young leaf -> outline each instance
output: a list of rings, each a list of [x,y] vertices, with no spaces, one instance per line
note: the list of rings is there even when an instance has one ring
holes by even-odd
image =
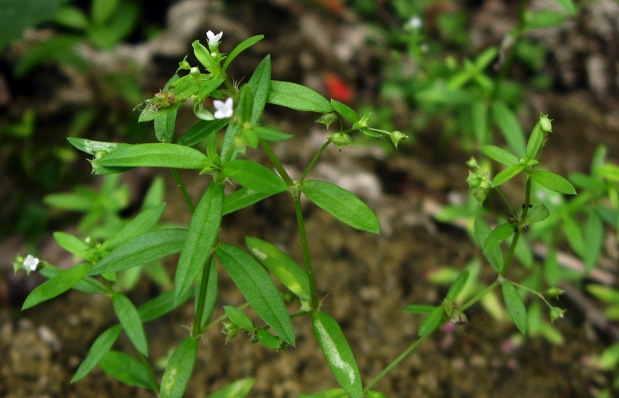
[[[509,152],[499,147],[491,145],[485,145],[481,147],[482,154],[483,153],[490,158],[506,166],[513,166],[519,164],[519,160],[516,156]]]
[[[108,250],[112,250],[121,244],[125,243],[128,241],[148,232],[158,222],[162,215],[165,208],[165,204],[160,204],[158,206],[144,210],[139,214],[118,233],[116,234],[110,239],[104,243],[104,248]]]
[[[259,126],[253,126],[253,130],[258,137],[267,141],[282,141],[287,140],[293,137],[292,135],[276,130],[265,127]]]
[[[203,153],[193,148],[181,145],[161,143],[151,143],[147,144],[138,144],[127,147],[122,147],[94,161],[94,166],[115,167],[160,167],[190,169],[201,169],[206,165],[207,158]]]
[[[527,316],[526,309],[522,300],[515,287],[510,282],[504,282],[502,285],[502,291],[506,308],[507,308],[514,323],[522,334],[526,334],[527,328]]]
[[[532,175],[532,177],[536,182],[545,187],[553,191],[568,195],[575,195],[576,192],[573,186],[569,181],[557,174],[547,171],[535,171]]]
[[[60,247],[77,256],[81,258],[86,259],[90,248],[86,243],[74,236],[70,234],[62,232],[54,232],[53,234],[54,238]]]
[[[340,385],[352,398],[363,398],[363,393],[362,382],[357,364],[352,351],[345,338],[338,323],[326,313],[319,311],[312,312],[312,321],[314,334],[329,365],[333,374]]]
[[[109,350],[99,362],[99,367],[106,373],[124,383],[132,386],[156,390],[156,386],[152,382],[148,371],[144,366],[144,365],[135,359],[121,352]]]
[[[273,104],[282,106],[301,111],[310,111],[320,113],[327,113],[335,111],[330,102],[317,92],[307,87],[298,84],[287,82],[271,80],[271,88],[267,102]]]
[[[250,122],[253,106],[253,93],[249,85],[245,84],[239,91],[240,97],[239,104],[235,112],[235,113],[239,120],[243,125]]]
[[[116,325],[109,328],[100,335],[93,343],[86,357],[82,362],[70,382],[73,383],[88,375],[111,348],[117,339],[123,329],[121,325]]]
[[[508,238],[515,233],[516,228],[513,224],[509,223],[505,223],[498,226],[492,231],[485,241],[483,248],[484,252],[491,250],[499,245]]]
[[[295,346],[295,338],[293,326],[286,308],[278,292],[266,270],[249,254],[238,248],[230,245],[220,244],[216,250],[217,256],[226,270],[249,304],[264,321],[286,342],[291,345]]]
[[[167,364],[161,381],[160,398],[183,398],[186,387],[194,367],[197,351],[197,343],[198,341],[196,337],[189,336],[177,347]]]
[[[243,398],[247,395],[254,383],[255,379],[250,378],[238,380],[219,390],[215,393],[209,396],[208,398]]]
[[[242,187],[224,198],[223,211],[223,215],[229,214],[250,206],[268,197],[273,195],[273,193],[261,192],[257,192],[246,187]]]
[[[452,283],[446,296],[446,298],[452,301],[456,301],[457,298],[462,291],[466,284],[469,276],[469,270],[463,270],[459,275],[453,283]]]
[[[278,176],[264,166],[247,160],[238,159],[226,163],[221,171],[222,176],[232,178],[245,187],[256,192],[263,192],[273,194],[279,193],[288,189],[285,182]]]
[[[584,257],[585,250],[585,246],[583,237],[581,227],[573,218],[570,214],[564,213],[562,217],[562,224],[565,235],[570,245],[579,256]]]
[[[541,127],[541,123],[538,121],[533,130],[531,134],[527,143],[527,157],[531,159],[535,158],[537,154],[543,143],[545,134]]]
[[[484,221],[481,218],[477,217],[474,222],[474,227],[475,235],[477,242],[478,246],[483,249],[486,241],[488,237],[492,232],[490,226]],[[493,249],[484,252],[485,256],[495,271],[501,272],[503,267],[504,261],[502,252],[499,246],[498,246]]]
[[[129,147],[132,145],[124,143],[117,143],[96,141],[75,137],[67,137],[68,141],[77,149],[81,151],[89,154],[94,155],[98,152],[105,152],[109,153],[123,147]]]
[[[310,294],[309,283],[305,271],[291,258],[277,247],[265,241],[251,237],[246,237],[245,243],[255,257],[271,272],[292,292],[302,299],[309,300]]]
[[[196,284],[196,291],[200,291],[202,283],[207,283],[207,290],[201,318],[201,323],[200,327],[203,328],[207,325],[213,312],[217,300],[218,290],[218,276],[217,269],[214,257],[208,269],[208,274],[205,278],[204,271],[200,273],[199,278]],[[198,303],[199,295],[196,294],[195,299],[195,308],[198,308]]]
[[[109,292],[109,288],[108,288],[96,279],[85,276],[72,286],[72,289],[85,293],[90,294],[106,294]],[[52,268],[49,267],[40,269],[40,274],[49,279],[50,279],[65,271],[57,268]]]
[[[187,231],[183,229],[169,229],[146,233],[124,243],[116,248],[107,256],[100,261],[89,271],[88,275],[91,276],[114,272],[130,268],[156,260],[180,252],[187,237]]]
[[[584,230],[584,247],[583,260],[586,272],[589,273],[593,269],[597,262],[602,248],[604,237],[604,229],[602,221],[599,215],[595,212],[590,212]]]
[[[256,125],[259,121],[267,101],[271,87],[271,60],[270,55],[267,55],[261,62],[256,69],[248,82],[248,86],[254,94],[252,111],[250,121],[252,125]],[[230,57],[228,56],[227,61]]]
[[[347,120],[352,123],[358,122],[359,118],[356,112],[351,108],[349,106],[334,99],[331,99],[331,104],[335,110]]]
[[[228,55],[222,67],[223,71],[225,71],[231,62],[243,51],[250,47],[264,38],[264,35],[257,35],[249,38],[245,40],[235,47]]]
[[[196,145],[209,137],[212,133],[216,132],[225,127],[230,123],[230,119],[226,118],[227,119],[219,119],[205,121],[203,120],[194,125],[178,139],[177,144],[191,147]]]
[[[35,288],[27,297],[22,307],[22,311],[32,307],[42,302],[55,297],[65,292],[70,289],[82,279],[93,265],[87,263],[75,266],[62,272]]]
[[[445,309],[443,305],[435,307],[432,311],[431,310],[428,314],[424,319],[421,324],[418,333],[418,337],[423,337],[430,334],[443,324],[445,315]]]
[[[142,323],[137,310],[130,300],[124,294],[117,292],[112,297],[112,302],[114,310],[129,339],[137,350],[138,352],[147,357],[148,355],[148,347]]]
[[[185,291],[189,288],[204,265],[211,251],[217,240],[222,217],[223,202],[224,190],[223,183],[217,182],[213,182],[208,187],[195,209],[190,222],[187,238],[180,256],[175,277],[175,290],[177,299],[181,297]]]
[[[525,165],[516,164],[505,169],[498,173],[493,179],[492,183],[493,187],[497,187],[514,177],[523,170],[525,169]]]
[[[256,328],[251,320],[247,315],[237,308],[233,306],[224,306],[224,310],[230,321],[243,330],[248,331],[255,330]]]
[[[516,115],[502,102],[498,101],[492,104],[492,109],[493,117],[500,129],[507,142],[514,152],[521,154],[525,154],[525,147],[524,134],[516,117]]]
[[[380,231],[380,224],[375,214],[366,204],[353,194],[346,190],[336,185],[322,181],[312,180],[304,182],[302,189],[303,193],[315,204],[339,220],[357,229],[372,232],[378,234]]]
[[[178,108],[177,108],[161,117],[154,119],[154,126],[156,137],[160,142],[165,143],[171,143],[174,137],[174,131],[176,119]]]
[[[256,342],[260,343],[269,349],[278,350],[282,348],[283,340],[264,329],[258,329],[256,332]]]
[[[186,293],[177,300],[175,297],[175,292],[172,290],[166,292],[146,302],[137,309],[141,322],[144,323],[158,318],[173,310],[190,298],[193,293],[193,289],[188,289]]]
[[[209,50],[197,40],[196,40],[191,44],[194,49],[194,54],[198,60],[209,72],[214,73],[219,70],[220,66],[219,64],[211,54]]]
[[[526,219],[526,224],[533,224],[545,220],[550,214],[548,210],[544,204],[540,204],[534,206],[528,211]]]

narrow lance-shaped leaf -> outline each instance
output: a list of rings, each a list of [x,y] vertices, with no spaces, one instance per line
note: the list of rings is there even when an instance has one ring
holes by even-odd
[[[352,123],[358,122],[359,118],[356,112],[351,108],[347,105],[331,98],[331,104],[335,110],[347,120]]]
[[[256,329],[253,323],[249,317],[239,309],[233,306],[224,306],[224,310],[229,320],[240,328],[246,331],[254,330]]]
[[[177,113],[179,109],[175,109],[175,110],[164,115],[158,118],[154,119],[154,126],[156,137],[160,142],[165,143],[171,143],[174,137],[174,131]]]
[[[94,161],[94,166],[117,167],[160,167],[190,169],[201,169],[206,165],[207,157],[203,153],[193,148],[181,145],[161,143],[150,143],[146,144],[138,144],[127,147],[122,147]]]
[[[329,365],[333,374],[340,385],[352,398],[363,398],[363,393],[362,382],[357,364],[352,351],[345,338],[338,323],[326,313],[319,311],[315,311],[312,315],[312,321],[314,334]]]
[[[532,207],[528,212],[526,218],[526,223],[531,224],[543,221],[549,216],[549,212],[545,205],[540,204]]]
[[[206,121],[202,120],[194,125],[177,140],[177,145],[194,146],[201,142],[212,134],[227,126],[231,119],[216,119]]]
[[[419,337],[423,337],[430,334],[443,324],[445,315],[445,309],[443,305],[435,307],[432,311],[431,310],[428,314],[424,319],[421,324],[418,333]]]
[[[493,187],[497,187],[514,177],[526,168],[524,165],[516,164],[505,169],[500,172],[493,178],[492,183]]]
[[[222,69],[225,71],[231,62],[243,51],[260,41],[264,38],[264,35],[256,35],[246,39],[234,48],[228,55],[224,62]]]
[[[248,82],[248,85],[253,93],[254,93],[253,104],[250,121],[252,125],[256,125],[259,121],[269,96],[271,85],[271,60],[270,55],[267,55],[261,62],[256,69]],[[230,58],[228,57],[226,61]]]
[[[527,328],[527,316],[526,309],[522,300],[515,287],[510,282],[504,282],[502,285],[502,291],[505,304],[514,323],[522,334],[526,334]]]
[[[86,357],[82,362],[70,382],[73,383],[81,379],[91,372],[98,363],[111,348],[117,339],[123,329],[121,325],[116,325],[109,328],[100,335],[93,343]]]
[[[176,297],[179,298],[191,285],[204,265],[212,249],[216,242],[222,218],[223,200],[224,191],[223,183],[217,182],[213,182],[209,186],[196,207],[190,222],[187,238],[180,256],[176,272],[175,281],[175,287]]]
[[[482,154],[483,153],[490,158],[506,166],[511,166],[519,164],[519,160],[516,156],[509,152],[499,147],[491,145],[485,145],[481,147]]]
[[[207,290],[201,318],[201,323],[200,327],[203,328],[207,325],[214,310],[217,301],[218,291],[218,277],[217,268],[213,257],[211,264],[208,268],[208,275],[205,275],[204,270],[200,275],[200,277],[196,285],[196,291],[200,290],[203,283],[207,283]],[[199,295],[195,295],[195,308],[198,308]]]
[[[250,206],[268,197],[273,195],[273,193],[263,192],[257,192],[246,187],[242,187],[231,194],[225,197],[224,201],[223,210],[223,215],[229,214]]]
[[[527,143],[527,156],[531,159],[535,158],[544,141],[544,137],[545,135],[540,122],[538,122],[535,126]]]
[[[24,310],[30,308],[42,302],[58,296],[70,289],[81,280],[92,266],[91,264],[81,264],[68,269],[62,272],[35,288],[27,297],[21,309]]]
[[[491,232],[484,243],[483,249],[486,251],[490,250],[500,245],[504,241],[508,238],[515,233],[516,228],[513,224],[509,223],[505,223],[498,226]]]
[[[161,217],[165,208],[165,204],[160,204],[158,206],[148,209],[142,211],[117,234],[103,244],[106,250],[111,250],[124,243],[140,235],[148,232],[151,228],[155,226]]]
[[[99,367],[106,373],[124,383],[132,386],[156,390],[156,386],[152,382],[149,376],[149,373],[142,363],[124,353],[110,350],[104,356],[99,363]]]
[[[584,232],[584,254],[583,259],[586,272],[591,272],[597,262],[603,245],[604,231],[602,220],[598,214],[594,212],[591,212],[588,217]]]
[[[226,163],[220,173],[225,177],[232,178],[245,187],[256,192],[263,192],[273,194],[282,192],[287,190],[286,183],[278,176],[264,166],[257,163],[241,159],[237,159]]]
[[[217,249],[217,256],[228,273],[247,301],[260,317],[264,321],[287,343],[294,346],[295,342],[294,330],[289,315],[280,295],[267,272],[251,255],[236,247],[221,243]]]
[[[158,318],[173,310],[190,298],[193,293],[193,289],[190,289],[178,299],[175,298],[175,292],[171,290],[160,295],[146,302],[138,308],[138,314],[142,322],[147,322]]]
[[[127,297],[121,293],[117,292],[112,297],[112,302],[114,310],[127,335],[134,346],[143,356],[148,356],[148,347],[142,323],[137,310],[135,307]]]
[[[460,274],[453,283],[452,283],[446,296],[446,298],[452,301],[456,301],[457,298],[464,288],[467,282],[469,275],[469,271],[464,269]]]
[[[561,176],[551,172],[547,171],[535,171],[532,175],[532,177],[536,182],[545,187],[553,191],[568,195],[575,195],[576,193],[575,189],[571,183],[567,180]]]
[[[490,226],[484,221],[479,217],[474,220],[474,227],[475,235],[477,242],[478,246],[483,249],[486,241],[488,237],[492,232]],[[484,254],[495,271],[501,272],[503,267],[504,262],[503,255],[499,246],[498,246],[493,249],[484,252]]]
[[[341,221],[357,229],[376,233],[380,233],[380,224],[375,214],[366,204],[353,194],[346,190],[336,185],[322,181],[312,180],[304,182],[302,189],[303,193],[314,203],[321,208]]]
[[[119,246],[103,259],[96,264],[96,266],[89,271],[88,275],[91,276],[114,272],[130,268],[166,257],[166,256],[180,252],[187,237],[187,231],[183,229],[169,229],[146,233],[126,242]]]
[[[209,396],[208,398],[244,398],[249,392],[254,383],[255,379],[251,378],[243,379],[231,383],[227,386],[219,390],[215,393]]]
[[[71,287],[74,290],[89,294],[105,294],[109,293],[109,288],[99,281],[93,278],[87,276],[83,276],[76,284]],[[40,274],[49,279],[50,279],[63,272],[63,270],[56,268],[52,268],[48,267],[46,268],[42,268],[39,272]]]
[[[54,239],[55,239],[59,246],[71,253],[84,259],[86,259],[90,248],[85,242],[70,234],[62,232],[53,232]]]
[[[282,106],[301,111],[309,111],[321,113],[328,113],[334,110],[330,102],[317,92],[307,87],[298,84],[287,82],[271,80],[271,88],[267,102],[273,104]]]
[[[167,364],[161,383],[160,394],[160,398],[182,398],[184,394],[195,363],[197,351],[197,338],[189,336],[177,347]]]

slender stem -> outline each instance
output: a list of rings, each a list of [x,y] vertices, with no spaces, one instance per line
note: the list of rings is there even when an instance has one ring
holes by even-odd
[[[203,333],[210,329],[219,323],[227,318],[227,315],[225,314],[217,318],[207,325],[205,327],[203,330]],[[246,303],[242,305],[237,307],[239,309],[243,309],[249,306],[249,303]]]
[[[273,165],[287,185],[288,187],[292,187],[295,185],[294,183],[286,171],[282,164],[274,153],[267,141],[263,140],[260,140],[260,144],[269,159]]]
[[[412,352],[424,341],[432,334],[427,334],[417,340],[410,346],[392,362],[382,371],[370,382],[364,387],[364,392],[367,392],[387,374],[403,360]]]
[[[481,292],[472,298],[464,304],[457,309],[462,312],[480,300],[488,293],[502,283],[498,280],[497,280]]]
[[[517,287],[524,289],[540,298],[543,302],[551,308],[552,308],[552,306],[546,299],[543,294],[537,291],[520,284],[510,281],[508,282]]]
[[[311,260],[308,243],[300,200],[300,193],[292,194],[300,237],[303,250],[305,269],[308,279],[310,290],[310,296],[311,302],[310,306],[312,310],[316,310],[319,308],[319,304],[315,280]]]
[[[329,146],[330,142],[331,141],[327,141],[319,150],[314,157],[305,171],[300,180],[300,182],[303,182],[316,163],[319,158],[327,147]]]
[[[160,393],[160,385],[151,367],[146,358],[142,354],[138,352],[138,356],[141,363],[147,372],[147,374],[151,382],[155,387],[155,393],[156,393],[158,397]]]
[[[202,326],[202,318],[205,304],[211,266],[213,266],[213,262],[214,250],[211,249],[204,265],[200,284],[200,288],[197,301],[196,308],[192,330],[192,336],[198,336],[203,333]]]
[[[514,236],[510,245],[507,258],[505,260],[503,268],[500,274],[503,276],[506,276],[512,261],[518,241],[526,224],[526,217],[528,213],[530,201],[531,191],[531,183],[532,179],[527,175],[525,185],[525,201],[523,210],[518,222],[517,228]]]
[[[183,182],[182,181],[178,172],[176,169],[171,168],[169,169],[173,176],[180,190],[184,200],[188,207],[191,213],[193,214],[195,208],[187,191]]]

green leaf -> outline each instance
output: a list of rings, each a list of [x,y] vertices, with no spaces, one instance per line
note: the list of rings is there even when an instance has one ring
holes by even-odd
[[[472,105],[471,114],[473,131],[478,144],[478,145],[482,145],[489,141],[488,120],[488,107],[485,102],[485,101],[481,99],[476,101]]]
[[[340,385],[352,398],[363,398],[363,391],[360,373],[352,351],[345,338],[338,323],[326,313],[319,311],[312,312],[312,321],[314,334],[329,365],[333,374]]]
[[[222,69],[225,71],[231,62],[243,51],[260,41],[264,38],[264,35],[257,35],[249,38],[245,40],[235,47],[226,58]]]
[[[209,72],[214,73],[219,70],[220,66],[218,62],[211,56],[211,52],[203,45],[198,41],[200,40],[196,40],[191,44],[194,49],[194,53],[199,62],[206,68]]]
[[[483,248],[484,252],[491,250],[496,247],[497,247],[504,241],[516,232],[516,227],[511,223],[506,223],[498,226],[493,230],[485,240]]]
[[[234,124],[229,124],[224,135],[224,140],[222,145],[221,154],[221,159],[224,164],[230,161],[235,159],[238,155],[239,151],[236,151],[236,147],[235,143],[236,139],[242,132],[242,126],[237,123],[232,123]]]
[[[13,68],[13,75],[18,78],[23,78],[37,67],[46,61],[53,60],[61,61],[70,57],[76,57],[75,48],[80,40],[80,36],[63,34],[46,39],[28,50],[17,62]]]
[[[142,323],[144,323],[158,318],[170,312],[189,299],[193,293],[193,289],[188,289],[185,294],[178,299],[176,299],[174,290],[168,291],[148,301],[139,307],[137,310]]]
[[[74,236],[70,234],[62,232],[54,232],[53,234],[54,238],[60,247],[77,256],[81,258],[86,259],[88,255],[90,248],[86,243]]]
[[[22,311],[32,307],[42,302],[58,296],[70,289],[79,282],[92,266],[91,264],[81,264],[68,269],[62,272],[35,288],[27,297],[22,307]]]
[[[126,384],[137,387],[146,388],[155,391],[156,387],[152,382],[149,376],[149,372],[144,365],[132,357],[120,352],[109,350],[104,356],[99,363],[99,366],[104,372]]]
[[[239,309],[233,306],[223,306],[224,310],[230,321],[243,330],[248,331],[255,330],[256,328],[250,318],[244,313]]]
[[[514,177],[526,168],[524,165],[516,164],[505,169],[498,173],[493,179],[492,183],[493,187],[497,187]]]
[[[223,207],[223,215],[229,214],[237,211],[244,208],[252,205],[268,197],[273,195],[273,193],[263,192],[257,192],[246,187],[242,187],[231,194],[225,197]]]
[[[242,398],[246,396],[251,389],[255,380],[256,379],[250,378],[238,380],[219,390],[215,393],[209,396],[208,398]]]
[[[504,282],[502,285],[502,291],[506,307],[514,323],[522,334],[526,334],[527,328],[527,316],[526,309],[522,300],[515,287],[510,282]]]
[[[272,194],[279,193],[288,190],[285,182],[278,176],[264,166],[248,160],[237,159],[226,163],[221,171],[221,175],[232,178],[245,187],[256,192],[262,192]]]
[[[275,246],[265,241],[251,237],[246,237],[245,243],[251,252],[258,260],[262,264],[272,273],[276,276],[281,283],[300,298],[306,300],[310,300],[310,291],[308,279],[304,270],[291,258],[285,253]]]
[[[304,182],[302,189],[303,193],[315,204],[339,220],[357,229],[372,232],[378,234],[380,231],[380,224],[375,214],[366,204],[353,194],[346,190],[336,185],[322,181],[312,180]]]
[[[607,303],[614,304],[619,303],[619,290],[614,288],[596,284],[588,284],[585,286],[587,291],[598,299],[603,301]]]
[[[256,332],[256,337],[255,342],[258,342],[270,349],[276,350],[280,350],[283,344],[283,340],[264,329],[258,329]]]
[[[13,1],[0,1],[0,52],[11,42],[20,39],[23,33],[27,28],[35,26],[43,22],[52,20],[58,11],[59,7],[65,1],[59,0],[36,0],[22,1],[17,0]]]
[[[477,241],[478,246],[483,249],[485,243],[488,237],[492,232],[490,226],[484,221],[480,217],[475,218],[474,225],[475,236]],[[504,262],[503,255],[499,245],[493,249],[484,252],[485,256],[495,271],[501,272]]]
[[[537,154],[544,142],[545,134],[541,126],[541,123],[538,121],[533,130],[531,134],[527,143],[527,147],[526,152],[528,158],[533,159]]]
[[[151,143],[149,144],[138,144],[126,147],[121,147],[97,160],[94,161],[94,165],[109,167],[160,167],[190,169],[200,169],[204,168],[207,162],[207,157],[201,152],[188,146],[163,143]]]
[[[348,398],[349,396],[346,391],[340,388],[333,388],[320,392],[314,393],[309,395],[301,393],[298,398]],[[388,398],[383,394],[376,391],[366,391],[364,397],[367,398]]]
[[[267,141],[282,141],[287,140],[293,137],[292,135],[273,129],[265,127],[259,126],[253,126],[253,130],[258,137]]]
[[[70,382],[73,383],[88,375],[111,348],[117,339],[123,329],[121,325],[116,325],[109,328],[100,335],[93,343],[86,357],[82,362]]]
[[[572,0],[555,0],[558,4],[562,6],[568,13],[574,16],[576,15],[576,8]]]
[[[506,166],[513,166],[519,164],[519,158],[507,151],[499,147],[491,145],[485,145],[481,147],[482,154],[483,153],[490,158]]]
[[[409,305],[405,306],[403,310],[407,312],[418,314],[425,314],[429,313],[436,308],[438,307],[436,306],[421,304],[411,304],[413,305]]]
[[[359,118],[356,112],[349,106],[334,99],[331,99],[331,104],[334,109],[347,120],[352,123],[355,123],[359,121]]]
[[[165,143],[172,143],[174,136],[175,125],[178,108],[154,120],[154,126],[156,137],[160,142]]]
[[[565,235],[570,245],[579,256],[584,257],[585,248],[581,228],[579,224],[573,219],[571,215],[567,214],[563,214],[562,220],[562,224]]]
[[[87,275],[91,276],[120,271],[163,258],[164,257],[180,252],[188,235],[187,231],[183,229],[167,229],[144,234],[126,242],[110,252],[110,254],[97,263]]]
[[[223,183],[217,182],[213,182],[208,187],[195,209],[190,221],[187,238],[180,256],[175,277],[175,287],[176,297],[180,298],[193,282],[203,267],[207,259],[212,252],[213,246],[216,244],[222,217],[223,202],[224,190]]]
[[[132,303],[126,296],[119,292],[115,292],[112,297],[112,302],[114,310],[129,339],[137,350],[138,352],[147,357],[148,355],[148,347],[144,330],[138,311]]]
[[[214,310],[217,301],[218,291],[218,275],[214,257],[208,269],[208,274],[206,278],[204,275],[204,270],[200,273],[199,278],[196,284],[196,291],[200,291],[202,283],[207,283],[207,290],[201,318],[201,323],[200,327],[203,328],[207,325]],[[195,295],[195,308],[198,308],[198,304],[199,295]]]
[[[532,207],[528,212],[526,218],[526,224],[532,224],[543,221],[549,216],[549,212],[545,205],[541,204]]]
[[[161,382],[160,398],[182,398],[184,394],[195,363],[197,351],[197,338],[189,336],[179,345],[170,358],[168,362]]]
[[[453,283],[452,283],[446,296],[446,298],[452,301],[456,301],[459,295],[462,291],[466,284],[469,276],[469,270],[463,270],[459,275]]]
[[[575,189],[571,183],[567,180],[559,175],[548,171],[535,171],[532,175],[532,177],[536,182],[545,187],[553,191],[568,195],[575,195],[576,193]]]
[[[202,120],[194,125],[178,139],[177,144],[188,146],[194,146],[206,139],[213,133],[218,131],[228,125],[231,119],[216,119],[207,121]]]
[[[515,114],[509,109],[505,103],[498,101],[492,104],[492,111],[493,117],[507,142],[514,152],[521,154],[525,154],[525,145],[524,134],[517,119]]]
[[[118,5],[120,0],[93,0],[92,5],[91,11],[91,15],[93,22],[100,24],[106,22],[114,12]]]
[[[432,311],[431,310],[422,322],[419,328],[418,335],[419,337],[423,337],[430,334],[443,324],[445,315],[445,309],[443,305],[435,307]]]
[[[75,137],[68,137],[67,140],[77,149],[81,151],[89,154],[94,155],[98,152],[105,152],[109,153],[125,147],[131,147],[131,145],[124,143],[117,143],[97,141]]]
[[[256,125],[259,121],[268,99],[271,86],[271,60],[270,55],[267,55],[261,62],[256,69],[248,82],[248,85],[254,94],[252,111],[250,121],[252,125]],[[230,58],[228,57],[226,61]]]
[[[216,250],[217,256],[228,273],[247,301],[260,317],[286,342],[291,345],[295,346],[295,338],[293,326],[284,303],[266,270],[249,254],[238,248],[230,245],[220,244]]]
[[[239,120],[239,122],[245,126],[245,124],[250,123],[253,106],[253,93],[249,85],[245,84],[239,91],[240,98],[238,106],[236,110],[235,109],[235,114]]]
[[[271,80],[271,88],[267,102],[273,104],[282,106],[301,111],[310,111],[320,113],[327,113],[335,111],[330,102],[317,92],[307,87],[298,84],[287,82]]]
[[[103,244],[106,250],[111,250],[126,242],[150,231],[157,223],[161,217],[165,208],[165,203],[153,207],[142,211],[118,233]]]
[[[584,228],[584,247],[583,260],[586,272],[589,273],[596,265],[602,249],[604,237],[604,230],[603,223],[599,215],[595,212],[590,212],[588,216],[587,222]]]
[[[75,284],[72,289],[85,293],[90,294],[106,294],[110,291],[108,288],[96,279],[85,276]],[[49,279],[50,279],[65,271],[57,268],[53,268],[47,267],[40,270],[40,274]]]

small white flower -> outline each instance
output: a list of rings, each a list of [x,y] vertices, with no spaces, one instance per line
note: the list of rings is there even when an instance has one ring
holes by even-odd
[[[214,100],[213,103],[214,107],[218,110],[214,114],[215,119],[221,119],[230,118],[233,114],[233,108],[234,104],[233,100],[230,96],[225,102],[218,100]]]
[[[223,32],[220,32],[220,33],[216,35],[211,31],[210,30],[206,33],[207,37],[209,46],[217,46],[223,34]]]
[[[27,255],[26,259],[23,262],[23,266],[27,268],[31,271],[35,271],[39,263],[39,259],[31,255]]]
[[[423,25],[423,23],[420,17],[416,15],[412,17],[411,18],[408,23],[409,26],[414,29],[418,29],[422,27]]]

